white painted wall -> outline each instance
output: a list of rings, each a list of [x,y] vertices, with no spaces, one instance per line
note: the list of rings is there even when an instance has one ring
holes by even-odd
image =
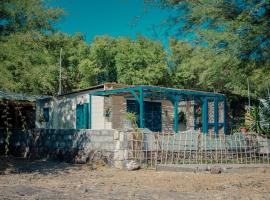
[[[92,129],[110,129],[112,128],[112,124],[104,115],[104,97],[98,96],[92,96]]]
[[[89,97],[88,93],[84,94],[74,94],[67,96],[69,97],[62,96],[64,97],[53,97],[49,100],[43,102],[39,102],[37,103],[36,116],[36,127],[38,128],[59,129],[72,129],[76,128],[76,108],[77,104],[89,103]],[[45,107],[49,108],[50,111],[49,116],[49,122],[47,123],[40,123],[39,120],[39,114]]]

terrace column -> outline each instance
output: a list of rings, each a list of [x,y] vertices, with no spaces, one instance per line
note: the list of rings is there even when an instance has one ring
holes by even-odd
[[[197,112],[196,114],[197,111],[196,106],[197,100],[196,102],[196,97],[194,97],[193,100],[194,101],[193,110],[194,124],[194,130],[197,130]]]
[[[140,88],[139,92],[140,94],[139,99],[139,103],[140,109],[139,107],[140,117],[139,115],[140,119],[140,128],[144,128],[144,97],[143,88]]]
[[[89,120],[88,118],[89,122],[87,123],[89,123],[89,127],[87,128],[92,129],[92,96],[93,95],[89,94],[89,103],[88,107],[89,115]]]
[[[219,125],[219,109],[218,102],[219,102],[217,97],[215,97],[214,100],[214,131],[216,136],[218,135]]]
[[[205,96],[203,99],[202,114],[202,129],[204,130],[202,130],[204,134],[207,134],[208,132],[208,100]]]
[[[174,129],[175,133],[178,133],[179,127],[179,123],[178,125],[179,120],[178,111],[178,106],[180,101],[180,97],[178,96],[176,96],[173,101],[174,107]]]
[[[224,134],[226,134],[227,130],[227,108],[226,99],[224,96],[223,101],[223,111],[224,117],[223,122]]]

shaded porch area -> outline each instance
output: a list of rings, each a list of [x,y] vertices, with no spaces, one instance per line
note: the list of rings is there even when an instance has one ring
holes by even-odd
[[[158,115],[159,109],[155,108],[154,104],[164,101],[168,101],[172,103],[173,109],[173,131],[177,133],[180,129],[181,124],[179,122],[179,118],[181,118],[179,107],[180,104],[184,102],[192,102],[193,118],[193,126],[195,131],[199,129],[205,134],[209,132],[209,129],[213,129],[214,134],[217,135],[219,134],[219,130],[222,129],[223,134],[227,132],[226,116],[226,99],[225,95],[218,93],[207,92],[191,90],[160,87],[152,86],[147,86],[142,85],[138,86],[130,86],[125,88],[106,90],[102,91],[98,91],[90,93],[90,101],[92,96],[124,96],[126,100],[127,104],[130,104],[130,99],[134,100],[132,103],[137,105],[135,109],[127,109],[127,112],[133,111],[138,114],[138,124],[140,128],[149,128],[149,115],[146,113],[149,113],[148,109],[153,110]],[[157,127],[160,126],[159,124],[153,125],[153,122],[152,125]],[[151,106],[149,102],[153,102]],[[91,105],[90,110],[91,112]]]

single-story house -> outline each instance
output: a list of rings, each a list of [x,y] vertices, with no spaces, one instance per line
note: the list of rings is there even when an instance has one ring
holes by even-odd
[[[58,96],[41,98],[37,100],[36,119],[36,128],[59,129],[120,129],[124,127],[125,116],[127,112],[132,112],[136,113],[138,126],[141,128],[146,128],[154,132],[161,132],[172,131],[177,132],[187,130],[194,130],[201,129],[203,133],[219,134],[226,133],[227,129],[226,114],[227,116],[226,105],[226,98],[224,94],[200,91],[152,86],[140,85],[126,85],[114,83],[107,83],[79,90]]]

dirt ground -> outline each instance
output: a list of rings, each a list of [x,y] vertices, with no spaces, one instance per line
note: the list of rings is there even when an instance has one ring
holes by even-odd
[[[97,200],[102,199],[270,199],[270,168],[258,169],[250,169],[232,173],[224,173],[216,175],[207,173],[179,172],[157,172],[153,170],[145,170],[131,171],[119,170],[102,166],[94,167],[90,165],[74,165],[63,163],[40,161],[29,161],[22,159],[17,159],[11,158],[7,159],[0,158],[0,199],[66,199],[93,199]]]

